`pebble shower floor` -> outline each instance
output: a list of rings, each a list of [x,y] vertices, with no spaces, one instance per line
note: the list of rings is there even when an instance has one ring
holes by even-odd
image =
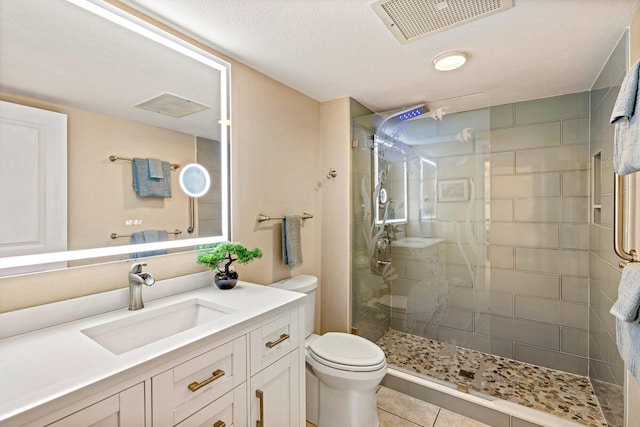
[[[473,390],[539,410],[592,427],[607,427],[606,423],[590,382],[588,378],[455,346],[394,330],[389,330],[377,343],[385,352],[388,364],[407,371],[455,384],[463,383]],[[601,408],[606,411],[612,408]]]

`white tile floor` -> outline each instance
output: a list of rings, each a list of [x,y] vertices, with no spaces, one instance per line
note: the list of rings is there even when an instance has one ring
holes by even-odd
[[[380,386],[377,395],[378,415],[380,423],[380,427],[489,427],[487,425],[455,413],[385,387]],[[312,427],[312,424],[307,423],[307,427]]]

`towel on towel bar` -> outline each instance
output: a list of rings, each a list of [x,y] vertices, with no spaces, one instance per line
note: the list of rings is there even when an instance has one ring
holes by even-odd
[[[291,269],[301,266],[303,262],[301,246],[301,235],[300,231],[301,225],[301,218],[297,215],[293,215],[289,216],[284,216],[282,223],[282,247],[283,263]]]
[[[131,238],[131,244],[137,244],[167,241],[167,232],[164,230],[144,230],[146,231],[136,232],[132,233]],[[131,258],[137,258],[153,256],[158,255],[163,255],[168,253],[166,249],[134,253],[131,254]]]
[[[171,188],[170,163],[166,162],[161,162],[162,178],[154,178],[150,173],[150,159],[146,159],[134,158],[132,162],[132,185],[139,197],[153,197],[168,198],[172,197]]]
[[[623,270],[618,292],[618,299],[614,304],[610,311],[616,318],[616,339],[619,352],[627,367],[636,379],[640,381],[640,324],[638,321],[638,313],[640,309],[640,264],[629,263]]]
[[[640,68],[640,60],[633,65],[624,79],[611,115],[610,123],[615,124],[614,151],[613,159],[615,172],[619,175],[625,175],[640,171],[640,98],[639,94]]]
[[[164,173],[162,165],[163,162],[159,160],[155,159],[147,159],[148,164],[149,176],[150,178],[163,179],[164,177]]]
[[[636,380],[640,381],[640,325],[637,321],[631,322],[626,322],[616,318],[616,334],[619,353],[625,364],[628,370],[632,373]]]
[[[640,307],[640,264],[630,263],[623,269],[620,283],[618,289],[618,298],[611,308],[610,313],[623,322],[631,322],[638,319]]]

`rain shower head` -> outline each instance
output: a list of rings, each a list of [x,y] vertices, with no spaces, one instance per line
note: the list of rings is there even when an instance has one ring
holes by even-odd
[[[379,126],[379,128],[383,126],[388,121],[395,118],[401,121],[409,120],[421,115],[429,112],[429,110],[424,103],[405,108],[403,108],[377,114],[383,118],[382,122]]]

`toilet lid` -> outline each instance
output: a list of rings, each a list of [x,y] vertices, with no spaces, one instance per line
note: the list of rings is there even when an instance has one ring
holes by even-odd
[[[328,366],[339,369],[355,371],[369,371],[378,369],[384,366],[386,362],[384,353],[377,345],[366,339],[352,334],[341,333],[337,332],[329,332],[314,340],[308,347],[312,357],[319,362]]]

